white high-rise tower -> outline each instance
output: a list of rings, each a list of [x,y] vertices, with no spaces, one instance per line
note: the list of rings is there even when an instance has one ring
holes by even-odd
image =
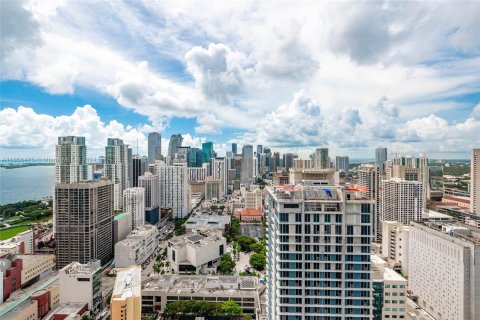
[[[55,172],[56,183],[76,183],[83,180],[87,180],[88,176],[87,167],[85,137],[67,136],[63,137],[58,137],[58,143],[55,149],[56,155]]]
[[[132,159],[131,150],[128,145],[124,144],[123,140],[115,138],[108,138],[107,145],[105,149],[106,156],[105,169],[105,176],[114,183],[114,210],[122,210],[123,204],[123,191],[130,186],[130,168],[132,167],[128,161]]]
[[[139,226],[145,225],[145,188],[141,187],[135,187],[133,188],[128,188],[123,191],[123,210],[131,214],[132,216],[132,230]]]

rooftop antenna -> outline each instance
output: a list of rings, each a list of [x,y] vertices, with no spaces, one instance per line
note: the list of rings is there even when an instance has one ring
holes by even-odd
[[[139,155],[138,148],[138,136],[136,142],[137,151],[137,155]]]

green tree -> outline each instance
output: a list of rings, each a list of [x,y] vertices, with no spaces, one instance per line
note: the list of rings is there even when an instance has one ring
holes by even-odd
[[[230,254],[231,253],[227,253],[223,255],[220,261],[219,268],[224,274],[231,274],[233,271],[235,267],[235,263]]]
[[[233,300],[229,300],[221,303],[219,313],[223,315],[239,315],[243,313],[243,311],[241,307],[234,301]]]
[[[256,239],[248,236],[239,236],[237,240],[240,247],[240,250],[243,252],[248,252],[252,251],[252,247],[251,246],[256,243],[257,243]]]
[[[257,270],[261,271],[265,269],[266,263],[266,257],[264,254],[260,254],[256,253],[254,254],[252,254],[249,261],[251,266]]]
[[[266,246],[262,243],[255,243],[250,246],[250,247],[252,251],[258,254],[265,254],[266,252]]]
[[[240,229],[240,220],[237,218],[232,216],[229,230],[223,235],[227,238],[228,243],[236,240],[239,235]]]
[[[153,266],[153,269],[154,273],[159,274],[161,272],[162,268],[160,265],[155,263]]]

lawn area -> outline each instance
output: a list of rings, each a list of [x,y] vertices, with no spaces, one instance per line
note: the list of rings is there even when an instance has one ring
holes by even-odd
[[[30,226],[20,226],[18,227],[12,228],[5,230],[0,231],[0,240],[3,240],[8,239],[18,234],[19,233],[30,229]]]

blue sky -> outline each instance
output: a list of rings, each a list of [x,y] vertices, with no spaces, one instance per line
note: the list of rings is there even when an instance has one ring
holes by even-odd
[[[139,143],[140,153],[146,153],[146,134],[154,130],[161,132],[165,146],[171,133],[183,133],[187,145],[198,146],[204,141],[214,141],[221,155],[231,142],[268,145],[280,151],[292,150],[306,157],[315,147],[328,146],[334,154],[349,154],[354,158],[371,158],[376,145],[386,146],[393,152],[412,154],[423,152],[434,158],[467,158],[470,148],[480,146],[480,40],[478,36],[480,4],[476,2],[449,3],[445,2],[321,2],[222,2],[82,1],[69,2],[60,0],[44,1],[1,1],[0,156],[51,156],[57,135],[85,135],[90,155],[101,155],[107,137],[119,137],[131,144]]]

